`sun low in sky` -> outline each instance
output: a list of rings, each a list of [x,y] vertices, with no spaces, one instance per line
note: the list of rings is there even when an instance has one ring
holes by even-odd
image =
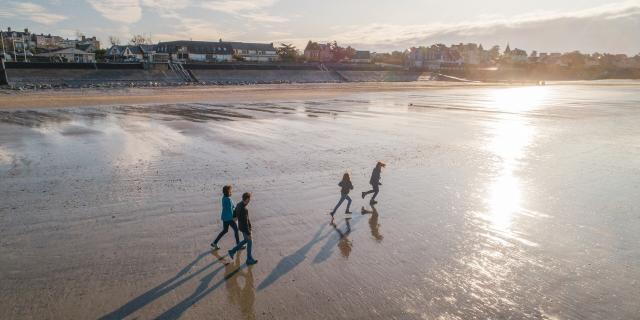
[[[323,41],[336,40],[343,44],[379,52],[397,50],[440,42],[447,44],[466,42],[482,43],[487,47],[495,44],[505,46],[508,41],[512,47],[549,52],[562,52],[580,50],[586,53],[601,52],[636,54],[640,53],[640,42],[637,33],[640,28],[640,0],[624,1],[590,0],[548,0],[526,1],[498,0],[465,0],[445,2],[438,0],[357,1],[331,0],[316,1],[284,0],[180,0],[39,0],[35,1],[4,1],[0,9],[0,27],[18,29],[29,28],[32,32],[56,34],[73,39],[78,31],[88,36],[97,35],[105,44],[109,36],[116,36],[125,41],[135,34],[150,35],[154,41],[183,39],[276,42],[290,42],[302,48],[308,40]]]

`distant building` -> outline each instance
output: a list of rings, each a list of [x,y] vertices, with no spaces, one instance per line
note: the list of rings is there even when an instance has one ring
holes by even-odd
[[[32,38],[30,31],[26,28],[22,31],[17,31],[13,30],[9,27],[6,31],[0,31],[2,34],[2,38],[4,42],[4,46],[6,51],[20,52],[24,52],[26,50],[35,50],[36,46],[35,42]]]
[[[49,58],[50,61],[55,62],[63,62],[86,63],[91,63],[95,62],[95,54],[86,52],[75,48],[64,48],[53,51],[36,55],[36,56]]]
[[[36,48],[41,49],[46,49],[48,50],[60,48],[64,39],[62,37],[49,34],[48,35],[40,34],[41,35],[34,34],[31,38],[35,40]]]
[[[189,62],[187,61],[202,62],[229,62],[233,61],[233,47],[228,43],[222,42],[200,41],[178,41],[160,42],[157,46],[157,53],[168,54],[170,60],[174,61]]]
[[[450,69],[458,69],[462,68],[463,60],[459,52],[448,47],[443,44],[437,44],[427,47],[411,48],[407,54],[407,59],[409,67],[433,70]]]
[[[356,51],[351,59],[352,64],[353,63],[371,63],[372,61],[372,57],[370,51]]]
[[[276,50],[272,43],[255,43],[233,42],[218,42],[230,45],[236,58],[240,58],[242,61],[253,62],[274,62],[279,60]]]
[[[490,57],[489,52],[484,50],[481,45],[478,46],[477,44],[473,43],[464,44],[460,43],[460,44],[451,46],[451,49],[457,51],[460,55],[464,64],[469,65],[479,65],[488,63],[490,61]]]
[[[327,43],[328,44],[320,44],[316,42],[309,41],[304,51],[305,60],[311,62],[329,62],[333,60],[333,53],[331,49],[331,44]]]

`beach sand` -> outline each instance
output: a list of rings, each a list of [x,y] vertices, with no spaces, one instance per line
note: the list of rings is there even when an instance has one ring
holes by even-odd
[[[88,94],[72,91],[10,94],[0,102],[0,147],[0,307],[4,319],[374,319],[603,319],[634,319],[640,312],[639,184],[640,150],[640,99],[638,82],[612,84],[571,84],[541,87],[469,86],[440,88],[406,84],[313,85],[224,88],[137,89]],[[223,184],[233,184],[236,203],[244,191],[254,192],[249,209],[254,229],[254,255],[260,263],[247,267],[243,251],[233,260],[224,254],[234,244],[231,232],[222,239],[220,252],[210,252],[209,244],[220,230],[220,195]],[[339,210],[333,227],[328,214],[340,197],[338,183],[345,171],[350,172],[354,186],[351,217]],[[378,203],[374,208],[361,197],[376,161],[386,161]]]
[[[505,84],[491,83],[465,83],[430,81],[400,82],[334,83],[284,84],[273,84],[237,86],[193,86],[104,89],[87,88],[83,89],[77,89],[14,91],[8,90],[0,91],[0,109],[31,108],[48,108],[77,107],[130,104],[208,102],[224,103],[231,102],[251,102],[286,100],[335,98],[347,94],[375,92],[405,91],[438,88],[505,86]]]

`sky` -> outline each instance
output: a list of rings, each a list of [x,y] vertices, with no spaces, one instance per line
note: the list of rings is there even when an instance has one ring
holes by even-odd
[[[486,49],[496,44],[504,48],[508,42],[511,47],[542,52],[566,52],[577,50],[587,53],[599,52],[622,53],[633,55],[640,53],[640,0],[545,0],[527,1],[505,0],[463,0],[453,1],[431,0],[370,0],[366,1],[344,0],[307,1],[303,0],[42,0],[22,1],[0,0],[0,28],[12,27],[15,31],[27,28],[36,33],[55,34],[74,39],[78,31],[88,36],[97,36],[106,47],[109,36],[117,36],[124,45],[133,34],[145,34],[155,42],[166,40],[215,40],[292,43],[302,50],[308,40],[326,42],[335,40],[342,45],[350,45],[358,49],[384,52],[434,44],[481,43]]]

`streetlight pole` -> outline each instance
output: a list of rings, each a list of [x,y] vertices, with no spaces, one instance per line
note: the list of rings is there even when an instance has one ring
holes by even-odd
[[[4,59],[6,55],[4,42],[3,33],[1,29],[0,30],[0,41],[2,42],[2,46],[3,58]]]

